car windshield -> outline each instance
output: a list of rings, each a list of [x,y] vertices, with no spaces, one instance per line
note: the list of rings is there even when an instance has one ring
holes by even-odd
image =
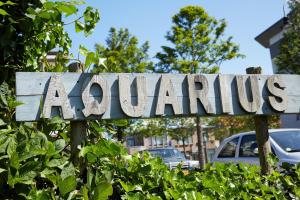
[[[287,152],[300,152],[300,131],[294,130],[292,131],[282,131],[270,133],[270,135],[275,142],[284,150]]]
[[[179,151],[175,149],[153,149],[149,150],[146,150],[154,157],[160,157],[164,159],[166,158],[170,158],[173,157],[185,159],[184,155]]]

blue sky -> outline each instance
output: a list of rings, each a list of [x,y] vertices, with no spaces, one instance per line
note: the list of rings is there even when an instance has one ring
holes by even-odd
[[[189,5],[198,5],[204,7],[208,14],[218,19],[225,18],[228,24],[225,34],[227,36],[233,36],[233,41],[240,45],[241,53],[247,57],[243,59],[237,59],[225,62],[221,66],[221,73],[228,74],[245,74],[245,68],[252,66],[263,66],[263,74],[272,74],[272,69],[269,51],[256,42],[254,38],[263,31],[282,17],[283,17],[283,7],[285,0],[162,0],[87,0],[85,4],[99,9],[101,18],[93,34],[85,39],[84,34],[76,34],[72,25],[66,27],[73,41],[72,52],[76,54],[79,44],[83,44],[93,51],[95,43],[104,43],[110,27],[123,28],[128,28],[132,35],[138,36],[140,44],[148,40],[150,44],[149,56],[152,57],[161,50],[161,45],[169,45],[164,37],[172,25],[171,20],[172,16],[178,12],[180,8]]]

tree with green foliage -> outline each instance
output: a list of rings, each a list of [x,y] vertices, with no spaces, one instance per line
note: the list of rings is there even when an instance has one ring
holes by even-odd
[[[114,28],[109,29],[109,34],[106,40],[105,46],[99,43],[94,46],[96,50],[95,54],[105,61],[100,65],[95,65],[93,68],[93,72],[97,73],[101,72],[130,73],[139,73],[148,72],[153,69],[153,63],[149,60],[148,51],[149,47],[149,43],[147,41],[139,46],[138,38],[134,36],[130,33],[128,29],[121,29],[117,30]],[[111,132],[115,132],[115,134],[119,142],[124,142],[125,136],[125,130],[132,124],[133,120],[113,120],[109,125]]]
[[[162,51],[155,56],[160,60],[155,70],[159,72],[199,73],[215,73],[219,71],[219,67],[223,61],[230,60],[237,57],[242,57],[239,53],[239,48],[236,44],[232,42],[232,37],[224,39],[224,32],[226,27],[226,23],[224,19],[218,20],[208,15],[202,7],[198,6],[188,6],[181,9],[178,14],[174,15],[172,19],[173,25],[170,32],[167,33],[166,38],[173,46],[162,46]]]
[[[66,70],[64,66],[69,58],[69,50],[71,46],[71,40],[64,28],[66,25],[75,24],[76,32],[83,31],[87,36],[91,33],[96,24],[99,19],[99,13],[90,7],[87,7],[81,17],[74,18],[73,16],[78,12],[77,6],[83,3],[81,2],[53,1],[25,0],[25,1],[14,3],[10,1],[2,2],[0,4],[0,8],[3,12],[0,12],[0,42],[0,61],[2,80],[13,77],[15,71],[36,71],[40,70],[41,63],[47,64],[47,60],[46,57],[48,52],[55,48],[59,50],[57,57],[57,62],[54,69],[48,65],[47,70],[59,71]],[[72,20],[72,22],[65,22],[65,20]]]
[[[216,139],[221,140],[234,134],[240,133],[242,132],[251,131],[255,130],[254,120],[253,116],[228,116],[224,117],[220,116],[222,117],[217,117],[211,118],[208,124],[211,125],[218,126],[214,130],[214,134]],[[268,126],[270,129],[273,128],[280,128],[280,116],[278,115],[273,115],[268,117]]]
[[[30,17],[26,17],[26,11],[29,7],[33,10],[42,6],[41,1],[25,1],[18,5],[10,1],[2,2],[1,0],[0,7],[0,75],[1,73],[0,82],[1,83],[4,81],[8,81],[8,77],[12,77],[15,71],[24,69],[24,59],[26,63],[31,61],[26,59],[26,51],[25,47],[28,40],[33,35],[34,31],[32,25],[31,27],[32,20]]]
[[[239,46],[232,42],[232,37],[226,38],[223,37],[226,26],[225,20],[218,20],[208,15],[202,7],[198,6],[188,6],[180,9],[179,13],[173,16],[172,20],[173,24],[170,31],[166,34],[166,39],[173,45],[169,46],[162,46],[162,52],[157,53],[156,58],[160,59],[155,69],[156,72],[179,73],[217,73],[222,62],[243,56],[239,52]],[[203,139],[199,117],[196,118],[199,155],[199,162],[201,167],[203,168],[205,161],[204,151],[202,143]]]
[[[279,73],[283,73],[300,74],[300,34],[299,36],[300,30],[300,2],[297,0],[290,0],[289,2],[289,6],[291,10],[290,14],[287,17],[287,23],[284,28],[284,32],[282,40],[280,42],[279,48],[280,52],[275,59],[275,62],[278,67],[278,71]]]
[[[124,29],[116,30],[115,28],[111,28],[108,36],[106,39],[106,46],[99,43],[95,45],[96,50],[96,54],[98,54],[101,58],[105,59],[104,66],[95,66],[93,70],[95,72],[110,72],[121,73],[119,72],[126,73],[140,73],[150,71],[153,67],[153,63],[149,61],[148,51],[149,47],[149,43],[147,42],[143,43],[139,48],[138,40],[137,37],[131,35],[128,29]]]
[[[135,138],[136,139],[141,141],[145,137],[150,137],[156,141],[157,137],[161,137],[168,134],[169,127],[168,126],[170,118],[151,118],[149,119],[140,119],[132,121],[132,122],[124,131],[127,136],[134,136]],[[153,143],[151,143],[151,146],[153,146]],[[157,141],[154,142],[157,144]],[[166,145],[168,144],[163,144]]]
[[[195,127],[194,120],[191,118],[178,118],[180,119],[173,118],[175,119],[170,119],[169,125],[171,125],[172,126],[168,128],[168,132],[167,132],[170,137],[178,142],[181,141],[182,143],[184,156],[186,157],[186,146],[185,142],[188,137],[192,136],[196,129]]]

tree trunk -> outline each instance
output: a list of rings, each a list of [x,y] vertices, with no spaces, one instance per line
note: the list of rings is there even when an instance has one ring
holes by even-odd
[[[117,134],[116,132],[117,136],[117,140],[121,143],[123,143],[124,140],[123,135],[123,131],[121,127],[117,127]]]
[[[271,153],[271,148],[269,138],[268,125],[268,121],[267,116],[261,115],[256,115],[258,116],[254,116],[255,125],[256,139],[258,147],[260,164],[261,168],[261,174],[267,174],[271,173],[272,169],[270,165],[267,160],[268,155]],[[247,74],[261,74],[261,70],[262,71],[260,67],[254,68],[255,67],[251,67],[246,69]]]
[[[198,116],[197,115],[196,120],[197,133],[198,149],[198,157],[200,169],[204,169],[206,163],[205,160],[205,155],[203,141],[203,133],[201,125],[200,117]]]
[[[183,150],[185,158],[186,158],[186,154],[185,143],[184,138],[182,138],[183,148]]]

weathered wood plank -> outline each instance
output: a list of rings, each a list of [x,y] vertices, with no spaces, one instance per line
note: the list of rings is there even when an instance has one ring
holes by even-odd
[[[73,114],[71,110],[70,102],[68,101],[68,97],[66,92],[64,86],[61,81],[61,75],[59,74],[54,74],[50,79],[48,92],[47,93],[44,102],[43,110],[43,114],[44,118],[51,118],[51,113],[52,107],[60,107],[64,119],[71,119],[73,118]]]
[[[165,109],[166,105],[171,105],[175,115],[181,115],[182,113],[182,109],[180,105],[178,100],[178,96],[176,94],[173,83],[171,79],[171,75],[169,74],[162,74],[161,76],[159,90],[157,103],[156,110],[156,115],[160,116],[165,114]]]
[[[224,113],[228,113],[232,112],[232,108],[231,99],[232,99],[230,95],[229,86],[227,83],[228,83],[228,75],[220,75],[218,76],[219,80],[219,88],[221,99],[222,112]]]
[[[131,92],[131,86],[132,82],[129,80],[129,76],[127,75],[121,75],[120,73],[118,82],[119,84],[119,92],[121,108],[126,115],[130,117],[141,117],[144,111],[147,104],[147,85],[145,76],[137,76],[135,82],[136,86],[135,84],[136,91],[138,95],[136,95],[133,90],[133,92]],[[131,98],[131,96],[137,96],[137,102],[133,102]],[[133,103],[135,103],[138,105],[133,105]]]
[[[50,78],[53,73],[49,72],[17,72],[16,75],[16,91],[17,95],[36,95],[45,94],[49,83]],[[63,83],[68,96],[81,96],[81,87],[85,79],[93,75],[89,73],[69,73],[61,73]],[[294,88],[292,89],[287,89],[287,96],[300,94],[300,75],[287,75],[283,74],[285,75],[280,75],[281,79],[285,84],[287,88]],[[186,75],[182,74],[173,74],[171,78],[173,84],[177,95],[188,96],[188,90],[181,90],[181,88],[186,87],[187,81],[185,81]],[[101,75],[108,83],[108,85],[111,89],[111,96],[118,96],[118,92],[116,80],[118,79],[118,73],[113,74],[109,73],[102,73]],[[161,74],[144,74],[147,78],[147,96],[151,96],[155,91],[158,80],[159,81]],[[226,75],[227,79],[226,83],[228,83],[230,87],[230,95],[237,96],[237,91],[233,82],[235,81],[235,75]],[[218,87],[214,84],[218,84],[217,80],[218,74],[204,74],[207,78],[209,87],[217,88]],[[260,92],[265,86],[266,81],[271,75],[259,75],[259,79],[258,81]],[[220,95],[219,91],[209,90],[207,95],[210,97],[219,97]],[[142,74],[136,74],[128,74],[131,81],[138,75],[144,75]],[[263,91],[263,96],[265,96],[270,93],[266,90]],[[241,75],[246,79],[250,75]]]
[[[271,77],[270,77],[267,82],[267,87],[269,91],[272,95],[268,99],[272,107],[277,111],[281,112],[285,110],[286,110],[288,102],[288,98],[286,93],[284,91],[285,85],[280,76],[276,75]],[[276,96],[273,96],[274,95]]]
[[[160,112],[156,113],[160,91],[161,90],[160,83],[161,74],[98,74],[107,84],[107,97],[110,97],[105,106],[106,110],[102,110],[102,114],[90,112],[91,115],[86,118],[82,111],[84,108],[82,93],[83,84],[85,80],[90,80],[93,74],[83,73],[61,73],[61,80],[70,103],[73,116],[72,120],[99,119],[115,119],[133,117],[142,117],[144,118],[162,116],[174,116],[173,108],[175,104],[176,114],[183,116],[188,116],[192,114],[189,107],[189,88],[187,76],[183,74],[167,74],[169,81],[165,85],[166,89],[161,94],[169,92],[169,98],[171,92],[171,99],[161,101],[163,105],[159,109]],[[300,76],[296,75],[275,75],[280,77],[281,83],[276,78],[277,84],[267,75],[252,75],[257,77],[257,85],[258,95],[255,96],[257,102],[261,103],[254,108],[249,106],[253,113],[250,113],[241,106],[238,93],[235,75],[225,75],[212,74],[208,75],[203,75],[207,80],[207,86],[208,90],[200,98],[207,99],[214,112],[209,116],[221,115],[225,114],[232,115],[259,114],[263,114],[267,115],[285,113],[299,113],[300,107]],[[45,97],[49,87],[50,78],[53,73],[32,73],[20,72],[16,74],[17,86],[17,100],[25,103],[17,107],[16,118],[19,121],[31,121],[38,120],[41,116],[41,108],[45,107],[39,103],[45,101]],[[89,102],[103,102],[103,91],[95,84],[91,84],[90,91],[84,94],[84,98],[89,99]],[[197,106],[196,115],[207,116],[207,105],[205,110],[202,104],[208,104],[198,101]],[[144,84],[138,90],[134,81],[137,76],[145,77]],[[119,83],[121,87],[122,98],[127,100],[128,104],[121,106],[119,91]],[[248,84],[243,84],[245,95],[252,91]],[[120,75],[126,75],[126,81],[122,83],[118,82]],[[52,107],[51,116],[56,115],[59,109]],[[141,96],[144,96],[144,107],[139,104]],[[277,101],[280,96],[284,98],[284,103]],[[250,75],[243,75],[243,80],[247,79]],[[138,111],[134,111],[137,107],[141,106]],[[220,76],[225,77],[220,81]],[[268,80],[270,80],[270,86],[268,86]],[[275,87],[278,83],[281,87]],[[132,86],[127,85],[128,81]],[[277,104],[281,104],[279,108]],[[126,85],[122,86],[125,82]]]
[[[214,109],[211,104],[208,100],[207,96],[209,89],[209,87],[207,79],[204,75],[198,75],[200,74],[194,75],[195,74],[190,74],[187,76],[188,82],[189,97],[190,103],[190,110],[191,114],[196,114],[198,113],[198,109],[197,102],[199,100],[201,104],[202,104],[204,109],[207,114],[212,114],[214,113]],[[199,87],[200,88],[196,88],[196,84],[200,84]]]
[[[107,81],[102,78],[102,77],[98,75],[94,75],[90,78],[92,79],[88,78],[84,81],[81,89],[82,93],[81,98],[82,96],[82,101],[84,105],[84,109],[82,109],[82,111],[85,117],[87,117],[91,115],[101,115],[106,112],[107,109],[109,104],[110,97],[110,93],[109,89],[110,89],[107,84]],[[99,101],[92,96],[90,94],[91,89],[92,85],[96,85],[100,88],[102,93],[102,97],[101,101]]]
[[[258,82],[258,77],[256,76],[251,76],[249,77],[250,83],[250,89],[249,89],[251,92],[247,94],[246,92],[247,90],[245,86],[245,81],[244,76],[242,76],[238,75],[237,77],[236,75],[236,80],[238,93],[239,101],[243,109],[245,109],[245,111],[252,113],[257,112],[259,108],[261,103],[260,98],[260,92]],[[248,97],[246,96],[250,96],[250,100]]]

